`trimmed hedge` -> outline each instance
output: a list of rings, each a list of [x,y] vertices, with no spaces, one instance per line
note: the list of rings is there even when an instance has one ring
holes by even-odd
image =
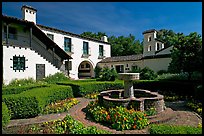
[[[58,100],[62,100],[67,98],[71,98],[73,97],[73,93],[71,87],[69,86],[52,85],[49,87],[40,88],[36,88],[26,91],[25,91],[19,94],[3,95],[3,102],[4,100],[7,106],[12,112],[12,119],[17,118],[27,118],[36,116],[42,111],[44,107],[52,102],[54,102]]]
[[[149,130],[150,134],[202,134],[202,128],[195,127],[189,126],[178,126],[168,125],[160,124],[162,125],[157,125],[153,124],[153,126],[152,124]]]
[[[4,102],[2,102],[2,127],[5,127],[10,121],[11,115],[9,110]]]
[[[29,90],[35,88],[47,87],[50,85],[44,85],[46,84],[42,85],[31,85],[27,86],[29,85],[25,86],[19,86],[15,87],[17,86],[13,87],[12,85],[12,87],[8,87],[2,88],[2,95],[15,94],[20,94],[21,92]]]
[[[41,110],[47,105],[58,100],[63,100],[67,98],[73,98],[73,94],[72,89],[70,86],[51,85],[50,87],[40,88],[31,89],[31,90],[24,92],[21,93],[21,95],[25,95],[34,96],[36,97],[39,103],[40,110]]]
[[[106,90],[116,89],[120,89],[124,88],[124,86],[122,82],[114,82],[108,81],[110,82],[106,81],[108,82],[60,82],[56,84],[63,85],[67,85],[71,86],[73,91],[74,97],[78,97],[87,95],[87,94],[99,92]]]
[[[11,109],[11,119],[16,119],[23,118],[34,117],[38,115],[39,111],[38,102],[36,98],[32,96],[31,97],[27,96],[13,95],[4,95],[2,100],[7,106],[10,111]]]
[[[162,81],[154,80],[137,80],[135,81],[134,82],[134,88],[144,89],[152,91],[157,91],[161,93],[162,94],[169,94],[174,93],[178,95],[184,95],[184,94],[188,96],[195,96],[195,88],[199,83],[200,82],[186,81],[168,81],[160,80]]]

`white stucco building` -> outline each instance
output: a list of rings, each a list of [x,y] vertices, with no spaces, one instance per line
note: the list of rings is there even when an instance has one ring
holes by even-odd
[[[109,57],[99,62],[98,65],[101,67],[107,67],[117,69],[115,70],[119,73],[125,73],[130,71],[134,68],[136,67],[140,67],[141,69],[145,67],[148,67],[156,72],[157,72],[160,70],[167,70],[170,62],[171,62],[171,52],[172,46],[168,47],[165,47],[164,43],[163,43],[156,38],[157,31],[155,29],[151,29],[143,32],[144,37],[143,46],[143,54],[136,55],[122,56],[113,57]]]
[[[2,15],[2,35],[3,57],[3,79],[5,84],[8,84],[11,80],[16,78],[19,79],[27,78],[40,79],[50,74],[54,74],[57,72],[62,72],[66,75],[73,79],[83,78],[90,77],[94,77],[94,69],[97,63],[103,59],[110,56],[110,45],[107,41],[106,35],[99,40],[83,37],[82,36],[54,28],[42,25],[38,25],[36,20],[37,14],[37,10],[29,6],[24,6],[21,7],[22,13],[22,19]]]

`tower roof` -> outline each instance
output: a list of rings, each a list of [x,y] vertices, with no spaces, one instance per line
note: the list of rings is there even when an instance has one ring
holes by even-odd
[[[36,9],[32,7],[27,5],[23,5],[21,9],[22,11],[23,8],[27,8],[33,10],[37,12],[37,9]]]
[[[158,31],[155,29],[150,29],[145,31],[141,34],[144,34],[153,32],[157,31],[156,32]]]

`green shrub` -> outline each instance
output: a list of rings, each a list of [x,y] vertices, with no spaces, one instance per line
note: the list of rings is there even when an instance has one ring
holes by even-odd
[[[186,104],[187,108],[188,106],[189,108],[197,113],[202,117],[202,103],[195,100],[189,100],[191,101],[188,100]]]
[[[11,86],[2,88],[2,95],[14,94],[18,94],[24,91],[25,91],[35,88],[47,87],[50,86],[46,84],[43,84],[39,85],[32,85],[18,86]]]
[[[41,112],[42,112],[43,108],[47,105],[58,100],[62,100],[68,98],[73,98],[73,94],[72,90],[70,86],[65,86],[53,85],[49,87],[40,88],[36,88],[22,92],[19,94],[17,94],[3,95],[3,102],[4,100],[7,106],[12,112],[12,118],[22,118],[33,117],[37,115]]]
[[[88,94],[100,92],[105,90],[114,89],[119,89],[123,88],[123,83],[121,82],[112,82],[108,81],[102,82],[97,81],[99,82],[72,82],[74,83],[68,82],[59,82],[56,84],[63,85],[67,85],[71,86],[73,91],[74,97],[84,96]]]
[[[47,76],[47,77],[41,81],[44,81],[50,84],[55,84],[56,82],[65,81],[69,80],[68,76],[67,78],[63,73],[58,72],[58,73],[53,74],[55,75],[51,75]]]
[[[18,86],[31,85],[36,84],[36,82],[33,78],[30,78],[26,79],[15,79],[11,80],[11,82],[6,86]]]
[[[195,94],[195,87],[199,84],[200,84],[199,82],[185,81],[175,81],[161,80],[157,81],[153,80],[137,80],[133,82],[133,87],[136,88],[144,89],[152,91],[157,91],[163,95],[174,94],[182,96],[184,95],[189,96],[194,96]]]
[[[154,71],[147,67],[143,68],[140,72],[140,79],[143,80],[154,80],[157,76],[157,75]]]
[[[177,74],[167,73],[163,73],[165,74],[160,75],[155,79],[160,80],[164,80],[175,81],[179,81],[188,80],[188,78],[187,74],[183,73]]]
[[[156,74],[160,75],[168,73],[168,71],[166,70],[160,70],[156,72],[158,73]]]
[[[99,78],[100,74],[100,73],[102,70],[102,68],[97,65],[94,70],[95,74],[95,78]]]
[[[109,69],[108,67],[104,67],[100,73],[99,78],[98,80],[101,81],[115,81],[115,79],[116,79],[118,75],[115,69]]]
[[[10,110],[9,110],[4,102],[2,102],[2,127],[4,127],[9,123],[11,118],[11,114]]]
[[[180,126],[166,125],[162,125],[164,124],[158,125],[153,124],[149,126],[151,127],[150,128],[149,130],[150,134],[202,134],[202,128],[200,128],[189,126]]]
[[[73,93],[71,87],[69,86],[52,85],[51,85],[50,87],[46,87],[42,89],[43,88],[38,88],[32,89],[28,91],[24,92],[23,92],[19,95],[27,95],[36,97],[39,103],[40,110],[41,112],[43,108],[47,105],[58,100],[62,100],[67,98],[71,98],[73,97]]]
[[[141,69],[140,67],[134,66],[133,66],[131,70],[132,71],[127,72],[130,73],[140,73]]]
[[[36,98],[32,96],[21,96],[17,94],[18,95],[14,95],[12,94],[10,95],[3,95],[2,100],[6,104],[8,108],[11,112],[11,119],[15,119],[24,118],[34,117],[38,115],[39,111],[38,102]]]

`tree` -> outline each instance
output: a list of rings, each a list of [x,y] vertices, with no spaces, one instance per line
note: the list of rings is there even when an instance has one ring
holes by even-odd
[[[110,36],[108,37],[108,41],[111,45],[111,56],[121,56],[132,55],[141,54],[143,50],[143,48],[142,43],[138,40],[136,40],[134,36],[130,34],[128,37],[120,36],[116,37],[114,36]],[[88,32],[83,32],[81,35],[81,36],[93,38],[100,40],[101,40],[102,35],[103,36],[107,34],[100,32],[96,33]]]
[[[96,39],[101,40],[101,37],[107,35],[105,33],[101,32],[96,33],[88,32],[84,32],[80,35],[82,36]]]
[[[170,39],[172,43],[173,44],[174,44],[171,55],[172,59],[172,60],[169,66],[169,71],[174,72],[180,73],[183,72],[187,72],[188,74],[188,78],[190,81],[192,73],[195,71],[203,71],[201,70],[202,66],[202,42],[201,35],[200,35],[195,32],[193,32],[186,36],[182,33],[178,33]]]
[[[165,47],[169,47],[173,45],[174,44],[171,39],[176,36],[176,33],[172,31],[174,30],[170,30],[162,29],[158,31],[157,35],[157,39],[163,42],[165,46]]]

